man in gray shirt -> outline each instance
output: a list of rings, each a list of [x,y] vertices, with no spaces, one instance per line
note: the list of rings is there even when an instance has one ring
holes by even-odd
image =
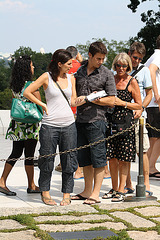
[[[106,137],[106,120],[105,115],[107,107],[105,106],[114,106],[116,91],[115,82],[113,74],[109,69],[102,65],[104,61],[107,51],[105,45],[101,42],[95,42],[90,45],[88,54],[89,58],[87,62],[79,69],[75,75],[76,79],[76,88],[78,96],[84,95],[86,96],[95,91],[100,91],[105,90],[107,96],[93,102],[85,101],[87,103],[77,108],[77,118],[76,122],[77,126],[78,142],[78,147],[81,146],[98,141]],[[84,175],[85,187],[83,192],[74,196],[72,196],[71,200],[85,200],[83,204],[94,204],[100,202],[99,195],[104,175],[106,162],[106,148],[105,141],[102,142],[93,146],[78,151],[78,158],[79,166],[83,167]],[[94,181],[94,187],[93,184],[93,179]]]

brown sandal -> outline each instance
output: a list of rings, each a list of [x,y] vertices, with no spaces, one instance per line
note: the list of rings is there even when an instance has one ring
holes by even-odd
[[[43,202],[47,205],[53,206],[57,205],[55,201],[50,197],[50,198],[45,197],[42,195],[41,194],[41,198]]]
[[[71,202],[71,197],[67,198],[63,198],[63,199],[60,204],[62,206],[66,206],[70,204]]]

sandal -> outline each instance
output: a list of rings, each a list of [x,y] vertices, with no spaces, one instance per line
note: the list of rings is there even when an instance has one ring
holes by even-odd
[[[91,205],[95,205],[97,203],[101,203],[101,201],[99,200],[93,199],[95,198],[90,198],[86,199],[83,203],[84,204]]]
[[[152,192],[148,190],[144,191],[146,192],[146,197],[149,197],[153,195],[153,192]]]
[[[71,197],[67,197],[69,198],[63,198],[63,199],[60,204],[62,206],[66,206],[70,204],[71,202]]]
[[[113,197],[111,201],[113,202],[117,202],[124,201],[125,197],[125,194],[121,192],[117,192],[115,196]]]
[[[117,192],[115,190],[111,189],[108,193],[105,193],[102,197],[102,199],[108,199],[113,198],[116,194]]]
[[[134,193],[135,190],[127,187],[125,187],[124,190],[125,190],[125,194],[130,194]]]
[[[44,197],[41,193],[41,198],[44,204],[45,203],[47,205],[48,205],[52,206],[57,205],[55,201],[50,197],[51,198]]]

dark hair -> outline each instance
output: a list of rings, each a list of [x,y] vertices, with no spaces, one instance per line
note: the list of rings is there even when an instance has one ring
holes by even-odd
[[[25,84],[25,81],[30,81],[32,80],[31,63],[31,58],[29,56],[25,55],[24,56],[20,56],[16,61],[13,67],[11,77],[11,82],[10,86],[12,90],[16,93],[22,92],[21,91]]]
[[[135,52],[133,51],[135,51],[140,54],[143,55],[143,58],[146,54],[146,49],[144,44],[140,42],[134,42],[130,47],[129,51],[131,55]]]
[[[107,54],[107,50],[106,47],[102,42],[96,41],[97,42],[93,42],[90,46],[89,49],[89,53],[93,54],[92,55],[92,57],[97,53],[105,54],[106,55]]]
[[[160,49],[160,34],[157,38],[156,43],[157,48]]]
[[[58,64],[60,61],[63,65],[64,64],[71,59],[72,59],[72,56],[71,55],[67,50],[63,49],[59,49],[57,50],[53,53],[51,61],[48,67],[48,70],[51,76],[54,81],[57,81],[57,77],[59,76],[60,70]]]
[[[65,49],[69,52],[70,52],[70,53],[72,56],[72,58],[76,58],[76,57],[78,53],[78,52],[77,48],[73,46],[70,46]]]

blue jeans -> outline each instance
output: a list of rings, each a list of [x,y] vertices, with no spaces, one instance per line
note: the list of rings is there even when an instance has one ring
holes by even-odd
[[[105,138],[106,136],[106,124],[105,122],[100,120],[101,121],[97,121],[90,123],[82,123],[76,122],[77,132],[78,141],[77,142],[78,147],[85,145],[87,145],[90,143],[97,142],[97,141]],[[83,167],[91,165],[94,167],[92,168],[97,168],[104,167],[106,164],[106,145],[105,141],[104,141],[100,143],[84,149],[78,151],[78,162],[80,167]]]
[[[40,155],[41,155],[38,161],[38,166],[40,170],[39,182],[39,186],[41,191],[49,191],[50,189],[50,184],[51,180],[52,172],[54,168],[54,163],[55,157],[53,156],[44,157],[42,156],[56,153],[57,145],[59,145],[59,152],[75,148],[77,147],[77,133],[75,123],[74,123],[69,126],[60,128],[58,127],[53,127],[48,125],[42,124],[40,131]],[[73,192],[74,181],[73,178],[73,174],[76,170],[78,166],[77,157],[77,152],[75,151],[73,152],[72,152],[60,155],[60,159],[62,168],[62,190],[60,190],[64,193],[69,193]]]

